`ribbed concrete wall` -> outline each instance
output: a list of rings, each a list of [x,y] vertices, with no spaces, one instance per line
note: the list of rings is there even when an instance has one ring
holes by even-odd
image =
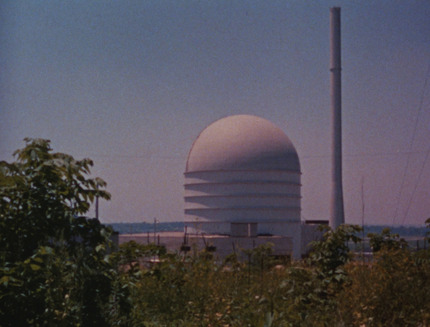
[[[244,222],[248,223],[255,222],[300,222],[301,197],[300,192],[300,173],[296,172],[282,171],[217,171],[207,172],[185,172],[185,223],[202,222],[207,222],[201,226],[206,233],[211,233],[215,231],[208,222],[219,224],[221,222]],[[218,227],[214,228],[219,231]]]

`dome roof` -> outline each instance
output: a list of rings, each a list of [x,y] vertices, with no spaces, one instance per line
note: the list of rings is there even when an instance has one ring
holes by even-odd
[[[203,171],[230,170],[284,170],[300,172],[300,166],[297,153],[291,141],[282,130],[267,120],[256,116],[246,115],[236,115],[223,118],[213,123],[203,130],[195,141],[190,151],[187,162],[185,173]]]

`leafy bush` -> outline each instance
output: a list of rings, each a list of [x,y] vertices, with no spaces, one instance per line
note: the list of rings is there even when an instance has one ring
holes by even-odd
[[[93,163],[88,159],[77,161],[72,156],[61,153],[53,153],[48,140],[36,139],[25,139],[26,147],[15,152],[17,161],[12,163],[0,162],[0,277],[0,319],[2,326],[55,325],[108,325],[109,316],[107,313],[112,305],[112,285],[116,275],[106,256],[110,245],[109,238],[111,231],[95,219],[88,219],[79,216],[88,212],[91,202],[97,197],[109,199],[111,195],[102,189],[107,184],[99,178],[91,179],[86,178]]]

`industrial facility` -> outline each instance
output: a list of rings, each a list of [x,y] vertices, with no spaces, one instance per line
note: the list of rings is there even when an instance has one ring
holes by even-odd
[[[301,222],[300,163],[296,149],[285,133],[271,122],[259,117],[247,115],[236,115],[220,119],[203,130],[195,141],[188,156],[185,173],[185,224],[190,234],[225,235],[234,238],[246,237],[251,238],[278,236],[271,240],[278,252],[292,253],[298,258],[303,252],[301,241],[311,229]],[[278,241],[285,245],[282,252],[276,247]]]
[[[328,221],[305,221],[301,216],[301,173],[299,156],[292,142],[280,127],[261,117],[240,114],[223,118],[214,122],[204,129],[195,140],[190,149],[185,168],[184,200],[185,228],[184,233],[164,233],[159,235],[158,242],[171,250],[188,250],[193,246],[198,249],[210,246],[220,257],[242,249],[250,249],[256,246],[270,242],[276,255],[289,256],[297,259],[305,255],[311,242],[320,238],[322,233],[317,229],[320,224],[328,224]],[[332,196],[330,226],[335,228],[344,223],[344,217],[342,183],[341,82],[340,7],[330,8],[330,64],[332,129]],[[136,236],[123,236],[121,241],[127,241],[131,237],[136,240]]]

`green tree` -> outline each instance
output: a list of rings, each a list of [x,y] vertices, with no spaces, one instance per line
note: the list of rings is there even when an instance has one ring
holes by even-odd
[[[286,292],[285,299],[288,313],[293,325],[308,326],[336,326],[338,321],[337,309],[337,295],[348,280],[345,270],[345,265],[352,260],[353,255],[349,247],[349,242],[357,243],[361,239],[355,235],[361,230],[359,226],[349,225],[342,225],[334,230],[327,226],[322,227],[325,232],[322,240],[313,242],[311,252],[307,261],[308,266],[303,268],[297,267],[293,267],[289,269],[289,277],[281,285]]]
[[[361,239],[356,235],[361,231],[361,227],[354,225],[348,225],[344,224],[333,230],[327,226],[322,226],[325,232],[321,241],[312,242],[312,250],[309,258],[311,264],[319,268],[322,274],[331,276],[336,274],[337,269],[349,262],[352,258],[352,253],[349,247],[349,242],[357,243]]]
[[[99,178],[88,179],[84,176],[90,173],[90,167],[94,164],[90,159],[86,159],[78,161],[69,155],[61,153],[53,153],[48,140],[26,138],[26,147],[13,153],[18,160],[12,163],[0,162],[0,244],[2,258],[7,261],[22,260],[33,254],[38,247],[56,239],[78,237],[81,232],[85,231],[81,223],[74,221],[75,217],[85,214],[96,196],[106,199],[110,198],[109,194],[100,188],[105,187],[105,182]]]
[[[114,307],[112,288],[116,273],[110,264],[107,255],[111,230],[103,225],[96,219],[88,219],[83,217],[96,197],[109,199],[110,195],[103,189],[107,183],[98,178],[91,179],[87,177],[93,164],[90,159],[76,160],[71,156],[61,153],[53,153],[48,140],[26,138],[26,147],[15,152],[16,161],[11,163],[0,161],[0,319],[2,326],[47,325],[107,325],[109,316],[106,312]]]
[[[397,234],[391,233],[390,228],[385,228],[379,233],[368,233],[370,247],[372,248],[373,252],[377,252],[383,249],[398,249],[407,247],[407,242]]]

